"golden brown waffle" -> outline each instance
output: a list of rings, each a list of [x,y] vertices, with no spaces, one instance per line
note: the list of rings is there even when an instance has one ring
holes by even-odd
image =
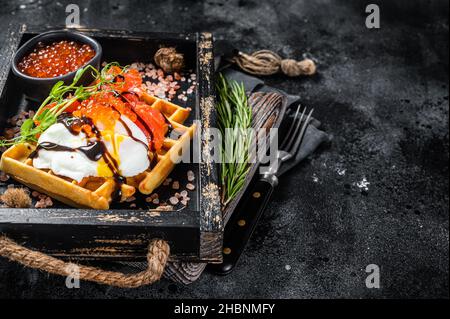
[[[33,189],[48,195],[71,206],[78,207],[86,207],[96,209],[108,209],[114,195],[117,191],[115,182],[113,178],[89,177],[85,178],[80,182],[68,178],[55,175],[49,170],[41,170],[32,166],[32,160],[28,157],[34,150],[36,146],[26,143],[21,143],[11,147],[3,153],[0,163],[0,169],[18,181]],[[195,131],[195,124],[188,127],[182,125],[189,115],[190,110],[166,101],[144,93],[142,99],[151,107],[157,109],[163,113],[172,125],[173,129],[179,133],[179,138],[175,140],[166,137],[162,148],[156,155],[156,166],[136,176],[127,179],[126,183],[120,186],[121,202],[134,195],[137,187],[142,194],[149,194],[165,180],[175,166],[175,162],[182,156],[182,151],[189,142]]]

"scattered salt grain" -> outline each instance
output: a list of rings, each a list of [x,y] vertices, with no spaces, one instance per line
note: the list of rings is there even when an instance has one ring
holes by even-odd
[[[315,175],[317,174],[313,174],[312,179],[314,183],[318,183],[319,182],[319,178]]]
[[[49,207],[53,205],[53,202],[51,198],[45,195],[39,195],[39,199],[40,198],[37,202],[36,201],[35,208],[45,208]]]
[[[364,178],[361,181],[357,182],[356,181],[356,186],[362,191],[366,191],[366,193],[369,189],[370,182],[368,181],[367,181],[366,177],[362,177]]]
[[[132,202],[136,200],[136,197],[132,196],[128,198],[124,201],[128,202]]]
[[[193,171],[191,170],[190,169],[187,173],[187,178],[189,182],[191,182],[195,180],[195,175]]]
[[[177,197],[173,196],[169,198],[169,200],[172,205],[175,205],[179,203],[179,199]]]
[[[153,202],[156,198],[157,200],[159,196],[158,193],[153,193],[149,196],[145,198],[146,202]]]
[[[0,171],[0,181],[3,182],[7,182],[5,181],[9,180],[9,175],[8,175],[2,171]]]
[[[53,204],[53,202],[50,196],[49,198],[48,195],[45,199],[45,204],[48,206],[52,206]]]

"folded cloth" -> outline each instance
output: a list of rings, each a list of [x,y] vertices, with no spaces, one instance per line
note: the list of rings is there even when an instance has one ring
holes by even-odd
[[[281,90],[268,86],[260,79],[229,67],[221,70],[221,71],[227,79],[231,79],[243,84],[247,93],[262,92],[275,92],[280,94],[286,98],[286,122],[292,121],[293,116],[291,106],[297,106],[300,102],[300,96],[288,94]],[[320,144],[330,140],[329,135],[319,129],[320,123],[317,119],[312,119],[306,130],[301,146],[295,157],[283,164],[280,169],[280,176],[294,167],[300,162],[315,151]],[[207,265],[206,263],[174,262],[169,262],[165,270],[164,276],[174,281],[186,284],[192,283],[197,280]],[[142,262],[121,262],[116,264],[120,265],[128,270],[140,271],[146,268],[146,263]]]

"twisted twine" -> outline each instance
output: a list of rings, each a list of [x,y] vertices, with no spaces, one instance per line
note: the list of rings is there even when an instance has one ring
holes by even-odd
[[[125,288],[134,288],[154,283],[159,280],[162,275],[170,253],[169,245],[163,240],[158,239],[153,241],[149,244],[147,258],[148,265],[146,270],[135,274],[126,274],[118,272],[108,271],[94,267],[76,264],[80,272],[76,274],[80,280],[92,281],[92,282]],[[73,263],[63,261],[42,253],[28,249],[16,243],[7,237],[0,236],[0,255],[8,259],[19,263],[25,266],[45,271],[54,274],[65,276],[73,275],[69,270]]]
[[[314,61],[310,59],[306,59],[299,61],[292,59],[283,59],[277,54],[269,50],[261,50],[255,52],[250,55],[239,51],[238,54],[231,59],[231,62],[235,63],[243,70],[251,74],[258,75],[270,75],[278,73],[280,71],[288,76],[293,77],[304,75],[312,75],[316,73],[316,66]]]

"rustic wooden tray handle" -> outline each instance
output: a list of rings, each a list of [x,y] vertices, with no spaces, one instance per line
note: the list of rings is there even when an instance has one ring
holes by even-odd
[[[151,284],[159,280],[162,275],[170,253],[170,248],[167,242],[159,239],[151,240],[148,248],[147,259],[148,264],[146,270],[133,274],[126,274],[118,272],[108,271],[93,267],[75,264],[79,270],[79,279],[82,280],[92,281],[97,283],[126,288],[133,288]],[[65,276],[69,275],[68,270],[73,263],[63,261],[45,254],[31,250],[20,245],[5,236],[0,236],[0,256],[19,263],[28,267],[42,270],[54,274]]]

